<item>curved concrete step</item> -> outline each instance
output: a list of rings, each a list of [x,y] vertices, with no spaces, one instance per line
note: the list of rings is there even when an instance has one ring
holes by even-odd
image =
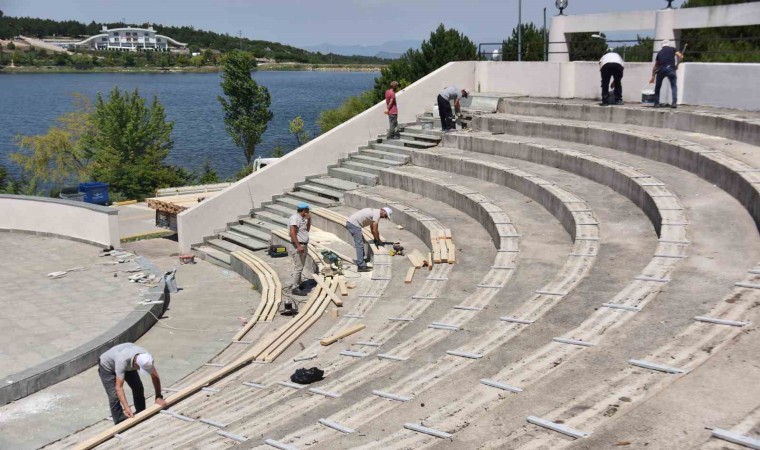
[[[193,249],[194,253],[201,258],[209,262],[226,269],[230,269],[230,258],[231,258],[229,254],[209,246],[202,245]]]
[[[325,176],[320,176],[318,177],[311,177],[307,178],[307,182],[311,184],[315,184],[339,191],[347,191],[356,189],[360,187],[360,185],[356,183],[344,180],[337,178]]]
[[[285,194],[289,197],[298,199],[305,202],[311,206],[319,206],[328,207],[333,205],[336,203],[335,200],[319,196],[309,192],[301,191],[292,191]]]
[[[232,231],[226,231],[219,233],[219,237],[223,239],[234,243],[240,246],[254,251],[258,250],[262,250],[268,248],[268,242],[262,241],[258,239],[252,238],[242,234]]]
[[[299,184],[296,188],[297,190],[311,193],[328,198],[336,202],[342,202],[343,193],[344,191],[337,190],[326,187],[323,185],[308,182],[303,184]]]
[[[384,151],[382,150],[371,148],[363,148],[359,150],[359,154],[379,159],[394,161],[404,164],[408,162],[409,157],[404,154],[401,154],[397,152]]]
[[[374,157],[361,154],[350,154],[350,160],[364,163],[382,167],[394,167],[405,164],[404,162],[387,159],[376,158]]]
[[[206,245],[215,249],[229,254],[235,251],[243,250],[244,248],[232,242],[223,239],[213,238],[207,238],[204,242]]]
[[[345,180],[368,186],[373,186],[377,184],[377,175],[371,173],[363,172],[346,168],[337,167],[328,168],[328,174]]]
[[[293,209],[288,207],[281,204],[275,203],[268,203],[263,206],[263,210],[276,214],[283,217],[288,218],[297,211]]]
[[[267,229],[263,229],[255,219],[246,218],[241,220],[242,224],[230,226],[230,230],[235,232],[260,241],[263,242],[268,242],[271,238],[271,232]]]
[[[381,169],[386,168],[381,166],[377,166],[373,164],[364,163],[357,160],[350,159],[348,160],[342,161],[339,163],[341,168],[344,168],[354,170],[358,172],[362,172],[369,173],[375,175],[379,173]]]
[[[288,225],[288,219],[280,215],[265,211],[260,211],[255,213],[254,217],[262,221],[271,223],[280,227],[286,228]]]

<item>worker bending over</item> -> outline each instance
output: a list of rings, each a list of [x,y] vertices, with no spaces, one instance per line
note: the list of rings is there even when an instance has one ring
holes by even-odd
[[[392,209],[388,207],[384,207],[380,209],[366,208],[360,210],[349,216],[346,223],[346,227],[353,237],[356,254],[356,258],[355,262],[359,272],[367,272],[372,270],[366,265],[364,247],[364,241],[362,233],[362,228],[369,225],[376,246],[384,246],[380,239],[379,228],[380,219],[383,218],[390,220],[392,213]]]
[[[132,343],[124,343],[113,347],[100,356],[99,375],[108,397],[113,422],[117,424],[128,418],[132,418],[135,414],[145,410],[146,405],[143,387],[138,371],[139,368],[151,377],[155,391],[156,405],[166,406],[161,393],[161,385],[159,376],[154,364],[153,357],[147,350]],[[123,386],[125,381],[131,387],[135,409],[134,414],[126,399]]]
[[[450,101],[454,100],[454,110],[458,115],[460,112],[460,97],[468,98],[468,92],[464,89],[460,90],[455,86],[449,86],[442,90],[438,95],[437,99],[439,114],[443,131],[454,130],[456,129]]]
[[[618,53],[614,52],[612,48],[608,48],[606,53],[599,61],[601,77],[602,100],[600,106],[606,106],[612,104],[623,105],[622,94],[622,81],[624,70],[624,62],[622,58]],[[609,88],[614,86],[614,102],[610,102],[609,95]],[[613,86],[610,86],[610,79],[613,79]]]

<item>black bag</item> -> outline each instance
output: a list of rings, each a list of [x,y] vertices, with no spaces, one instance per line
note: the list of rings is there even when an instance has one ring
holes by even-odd
[[[299,384],[310,384],[320,380],[324,379],[324,371],[316,367],[312,367],[311,369],[300,368],[296,370],[294,374],[290,378],[292,382]]]
[[[270,245],[268,251],[269,256],[275,258],[288,256],[288,253],[286,247],[282,245]]]

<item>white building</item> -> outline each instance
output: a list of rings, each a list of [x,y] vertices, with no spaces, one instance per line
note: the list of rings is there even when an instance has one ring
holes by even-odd
[[[148,51],[160,51],[183,50],[187,48],[187,43],[181,43],[167,36],[161,35],[156,33],[151,25],[148,29],[131,27],[108,29],[105,25],[99,34],[87,38],[81,41],[67,44],[69,48],[87,48],[91,50]]]

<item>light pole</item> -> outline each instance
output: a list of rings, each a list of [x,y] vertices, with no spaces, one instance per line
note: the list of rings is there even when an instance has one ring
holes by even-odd
[[[522,21],[521,17],[522,5],[522,0],[518,0],[518,62],[522,60]]]

